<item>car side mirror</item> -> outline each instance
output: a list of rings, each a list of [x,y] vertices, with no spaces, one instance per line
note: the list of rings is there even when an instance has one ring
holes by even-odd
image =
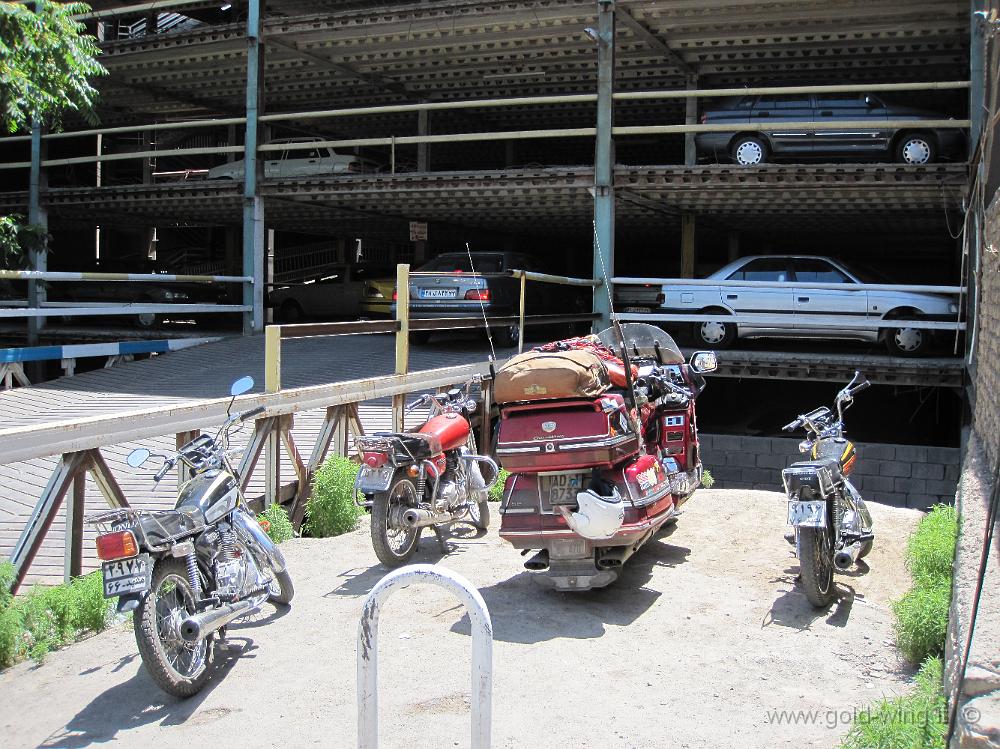
[[[697,373],[702,374],[717,371],[718,363],[716,353],[712,351],[700,351],[694,353],[691,358],[690,363],[691,368]]]

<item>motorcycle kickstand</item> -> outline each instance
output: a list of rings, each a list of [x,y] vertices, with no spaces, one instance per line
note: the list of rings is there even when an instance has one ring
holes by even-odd
[[[442,554],[447,554],[454,548],[448,541],[443,529],[437,525],[432,526],[432,527],[438,542]]]

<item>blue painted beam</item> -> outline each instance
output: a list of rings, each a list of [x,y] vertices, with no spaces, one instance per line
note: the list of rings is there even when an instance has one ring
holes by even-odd
[[[254,278],[253,283],[243,283],[243,304],[252,307],[252,311],[244,314],[244,334],[262,331],[264,323],[263,294],[265,282],[263,262],[264,254],[264,209],[263,200],[259,193],[259,180],[262,175],[257,156],[259,133],[259,117],[263,108],[262,61],[263,52],[261,14],[261,0],[248,0],[247,37],[246,125],[245,134],[244,157],[243,230],[242,275]]]
[[[593,258],[594,278],[605,278],[605,284],[594,289],[594,312],[601,316],[594,324],[598,331],[610,326],[610,304],[608,296],[611,286],[607,281],[615,275],[614,264],[615,216],[614,191],[614,169],[615,153],[613,137],[613,104],[615,65],[615,0],[598,0],[598,20],[596,45],[598,49],[598,90],[595,159],[594,218],[594,247]]]

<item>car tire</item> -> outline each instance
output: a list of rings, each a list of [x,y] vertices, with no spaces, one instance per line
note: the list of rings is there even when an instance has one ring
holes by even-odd
[[[293,300],[287,300],[280,306],[279,314],[282,322],[290,324],[298,323],[303,321],[305,316],[302,308],[299,303]]]
[[[711,349],[724,349],[730,347],[737,338],[737,329],[735,323],[725,322],[721,319],[712,321],[701,321],[694,323],[692,331],[696,347],[705,347]],[[716,309],[699,310],[698,314],[710,314],[719,313],[720,318],[729,315]]]
[[[517,324],[493,329],[492,334],[496,345],[503,348],[509,348],[517,345],[519,337],[519,327]]]
[[[890,355],[902,357],[912,357],[921,355],[927,348],[929,344],[929,331],[925,329],[903,327],[886,329],[885,337],[886,345]]]
[[[897,140],[895,151],[895,162],[911,165],[923,165],[931,163],[937,160],[938,152],[936,141],[930,134],[922,132],[903,133]]]
[[[730,150],[733,161],[740,166],[754,166],[768,162],[769,148],[762,138],[748,135],[739,135],[732,142]]]

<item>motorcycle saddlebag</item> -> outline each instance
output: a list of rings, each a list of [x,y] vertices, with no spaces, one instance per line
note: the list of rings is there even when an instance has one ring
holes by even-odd
[[[494,399],[498,404],[572,398],[593,398],[607,391],[611,385],[608,370],[601,358],[591,352],[579,350],[546,352],[527,352],[512,358],[497,372],[494,387]]]
[[[638,452],[639,439],[627,417],[623,397],[617,394],[607,394],[597,398],[511,405],[501,409],[496,455],[503,468],[513,473],[532,473],[586,469],[597,466],[609,467]]]

